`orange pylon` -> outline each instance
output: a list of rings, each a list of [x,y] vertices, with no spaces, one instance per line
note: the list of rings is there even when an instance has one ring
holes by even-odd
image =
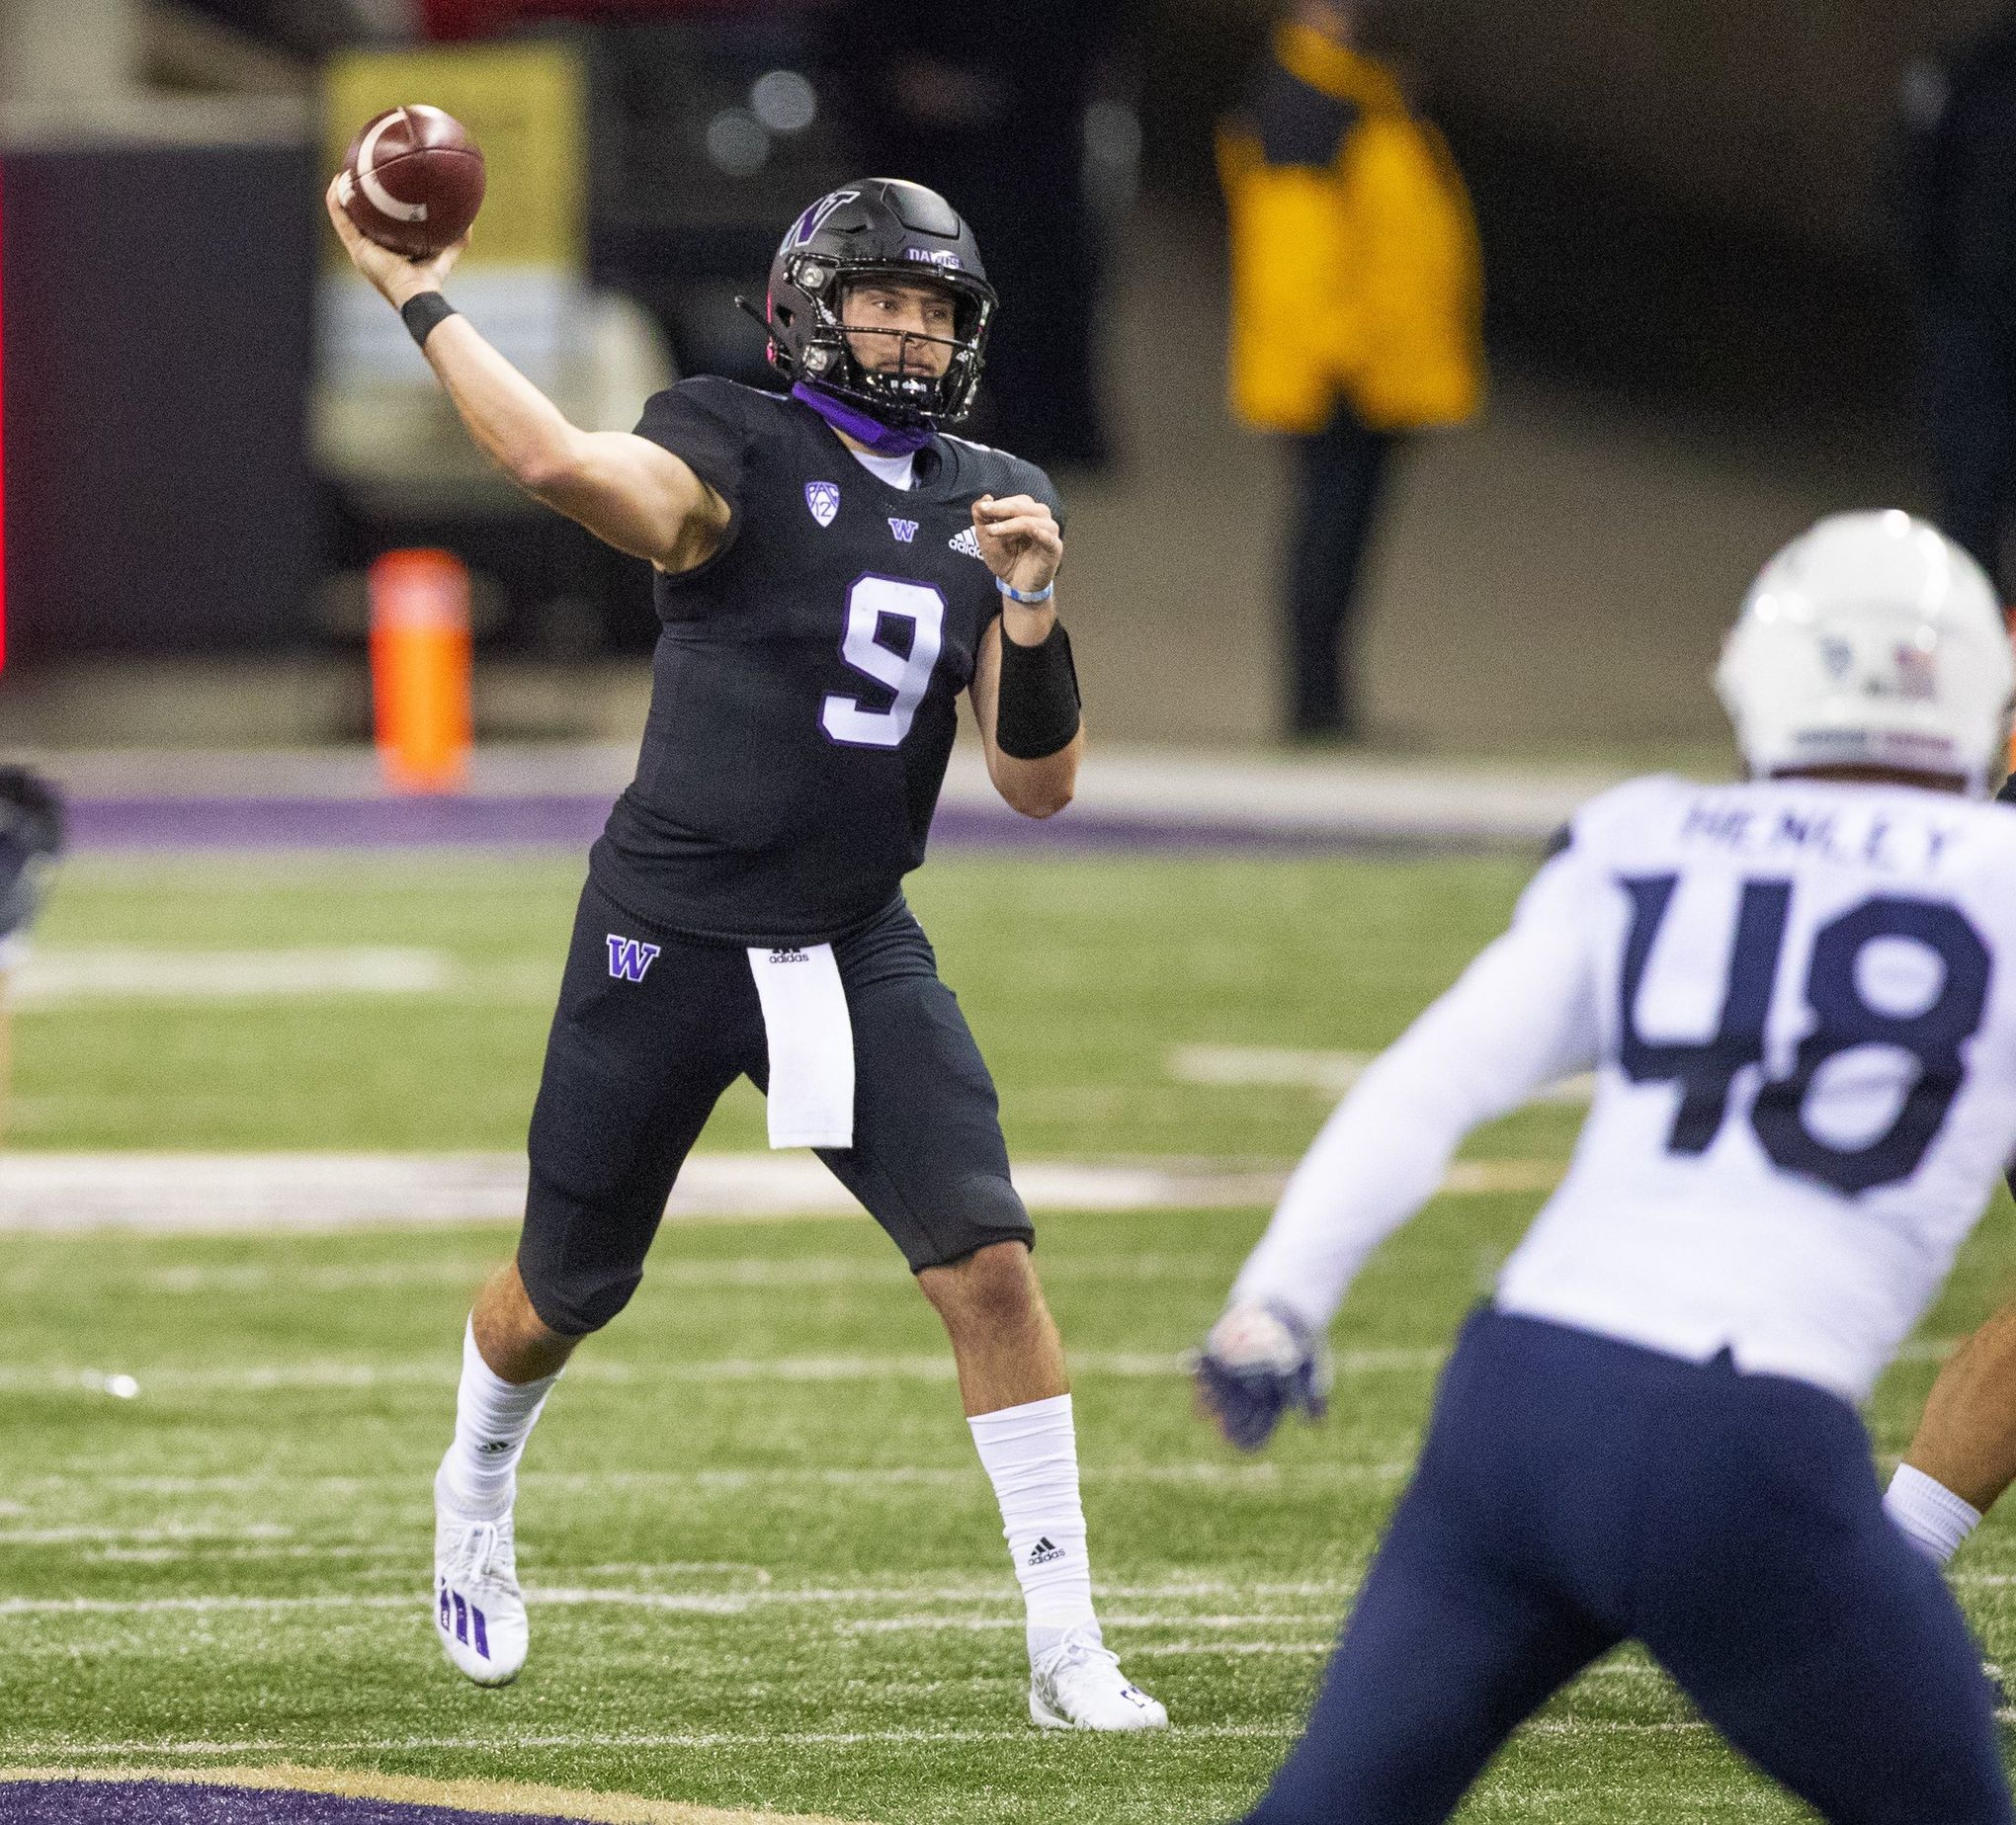
[[[472,736],[472,660],[468,570],[454,554],[438,549],[403,549],[384,554],[371,567],[371,651],[377,746],[389,788],[412,793],[454,792],[466,785]]]

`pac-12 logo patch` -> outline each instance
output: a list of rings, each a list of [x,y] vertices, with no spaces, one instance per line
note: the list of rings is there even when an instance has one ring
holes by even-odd
[[[641,983],[651,963],[660,953],[660,947],[611,933],[607,938],[609,953],[609,967],[612,978],[633,983]]]
[[[837,484],[830,481],[816,480],[805,483],[805,500],[811,515],[821,528],[829,527],[837,515],[840,503],[840,494]]]
[[[918,522],[912,520],[890,517],[887,522],[896,540],[907,544],[913,541],[918,528]]]

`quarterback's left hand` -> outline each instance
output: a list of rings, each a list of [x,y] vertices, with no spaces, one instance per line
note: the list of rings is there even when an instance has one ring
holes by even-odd
[[[1200,1405],[1229,1443],[1241,1451],[1256,1451],[1266,1444],[1284,1413],[1300,1407],[1312,1421],[1325,1415],[1331,1376],[1326,1353],[1301,1318],[1279,1305],[1244,1304],[1230,1307],[1214,1327],[1193,1367]]]
[[[1025,494],[999,499],[983,494],[971,508],[974,531],[985,562],[996,577],[1022,592],[1040,592],[1050,584],[1060,563],[1062,547],[1061,532],[1049,505]]]

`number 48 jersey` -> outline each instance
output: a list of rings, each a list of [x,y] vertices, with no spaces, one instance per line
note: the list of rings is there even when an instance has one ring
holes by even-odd
[[[1583,807],[1566,846],[1530,884],[1511,928],[1377,1065],[1327,1127],[1239,1282],[1240,1297],[1276,1298],[1323,1322],[1368,1250],[1431,1191],[1461,1133],[1554,1079],[1594,1067],[1594,1100],[1567,1175],[1502,1272],[1497,1305],[1704,1362],[1726,1348],[1742,1369],[1795,1375],[1859,1400],[1928,1305],[2016,1147],[2016,808],[1909,788],[1781,780],[1711,788],[1661,777],[1628,784]]]
[[[902,876],[920,862],[956,732],[956,697],[971,683],[982,636],[1001,602],[971,528],[970,507],[980,495],[1032,494],[1062,514],[1042,470],[987,448],[941,435],[916,457],[914,487],[898,488],[865,467],[809,406],[720,378],[688,379],[648,401],[637,432],[683,457],[727,503],[732,519],[716,555],[691,572],[655,579],[661,632],[654,659],[652,700],[634,781],[619,801],[590,864],[601,886],[631,913],[671,929],[747,943],[821,941],[875,916],[897,894]]]

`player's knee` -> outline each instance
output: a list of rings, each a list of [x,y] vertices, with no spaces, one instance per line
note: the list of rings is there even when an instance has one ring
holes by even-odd
[[[604,1328],[624,1309],[641,1283],[641,1272],[586,1264],[559,1271],[528,1260],[522,1252],[517,1266],[532,1319],[548,1335],[571,1342]]]
[[[920,1286],[955,1333],[969,1329],[992,1332],[1014,1329],[1026,1323],[1042,1302],[1027,1243],[1020,1240],[1005,1240],[983,1246],[958,1260],[918,1275]]]

